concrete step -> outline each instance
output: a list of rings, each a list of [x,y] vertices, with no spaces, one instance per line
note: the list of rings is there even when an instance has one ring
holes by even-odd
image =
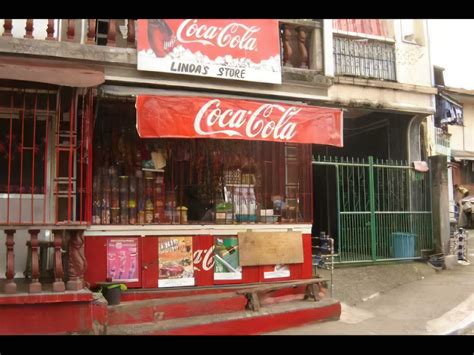
[[[157,299],[150,299],[139,301],[122,302],[121,304],[107,307],[107,326],[144,323],[180,318],[191,317],[203,315],[227,313],[240,311],[244,310],[247,302],[245,296],[239,295],[233,292],[224,293],[197,295]]]
[[[318,321],[338,320],[341,313],[341,306],[339,302],[333,299],[327,298],[318,302],[301,300],[267,305],[257,312],[245,310],[229,313],[211,314],[195,316],[185,318],[165,319],[141,324],[108,326],[105,334],[116,335],[242,335],[259,334],[284,329]]]

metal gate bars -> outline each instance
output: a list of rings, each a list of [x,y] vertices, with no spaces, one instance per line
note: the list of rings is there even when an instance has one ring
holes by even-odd
[[[432,249],[433,243],[432,236],[430,174],[418,172],[405,161],[389,160],[379,160],[369,156],[368,159],[319,156],[313,163],[316,168],[324,166],[335,169],[336,196],[331,197],[336,199],[337,217],[337,228],[335,234],[338,262],[346,263],[410,259],[420,258],[422,249]]]

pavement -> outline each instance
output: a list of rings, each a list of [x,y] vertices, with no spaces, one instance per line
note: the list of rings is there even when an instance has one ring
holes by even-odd
[[[474,249],[469,249],[471,265],[456,264],[453,268],[425,274],[417,279],[381,292],[377,292],[356,302],[345,302],[341,299],[342,311],[340,320],[311,324],[304,326],[271,333],[267,335],[445,335],[449,334],[474,335]],[[470,243],[474,247],[474,233],[470,234]]]

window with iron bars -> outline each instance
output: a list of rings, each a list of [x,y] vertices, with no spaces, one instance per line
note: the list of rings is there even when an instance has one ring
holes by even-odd
[[[335,75],[351,76],[396,81],[395,49],[393,44],[384,43],[379,41],[364,39],[355,39],[340,37],[334,37],[334,51]]]
[[[92,96],[90,91],[39,85],[35,87],[18,84],[18,87],[0,87],[0,225],[29,225],[63,223],[80,223],[91,219],[86,217],[91,194],[87,194],[88,155],[90,139],[86,139],[91,132]]]

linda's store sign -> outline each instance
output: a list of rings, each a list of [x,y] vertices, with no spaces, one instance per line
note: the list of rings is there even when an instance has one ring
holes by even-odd
[[[342,111],[338,109],[310,106],[294,105],[235,99],[202,97],[170,96],[159,96],[139,95],[136,102],[137,116],[137,128],[139,136],[143,138],[207,138],[253,140],[264,141],[320,144],[331,145],[341,147],[343,143],[342,138]]]
[[[250,19],[245,20],[213,19],[177,19],[173,20],[152,19],[148,20],[138,20],[137,47],[137,66],[139,70],[155,71],[229,79],[273,83],[281,83],[280,44],[278,21]]]

